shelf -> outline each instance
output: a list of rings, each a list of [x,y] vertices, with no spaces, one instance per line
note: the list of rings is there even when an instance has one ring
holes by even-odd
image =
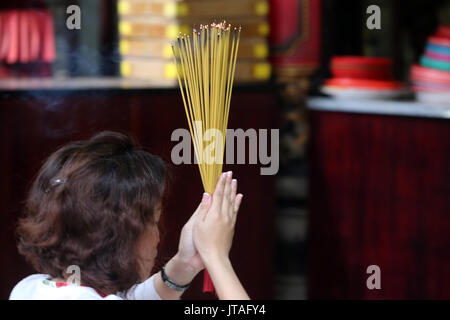
[[[419,102],[411,101],[372,100],[357,100],[335,99],[319,97],[314,97],[307,100],[308,108],[312,110],[336,112],[361,113],[366,114],[394,115],[401,116],[437,118],[450,119],[450,106],[446,107],[442,107],[427,105]]]

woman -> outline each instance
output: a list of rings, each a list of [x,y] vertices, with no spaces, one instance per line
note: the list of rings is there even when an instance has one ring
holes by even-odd
[[[233,269],[229,257],[237,214],[243,195],[237,193],[237,183],[230,172],[221,174],[213,195],[204,194],[198,207],[182,230],[177,254],[156,274],[150,275],[155,262],[159,240],[158,223],[161,215],[163,200],[166,196],[169,174],[166,164],[159,158],[141,149],[126,136],[118,133],[103,132],[86,141],[74,142],[59,149],[46,160],[32,186],[27,199],[25,216],[20,220],[17,231],[19,238],[18,249],[39,273],[29,276],[18,283],[11,292],[10,299],[179,299],[196,275],[206,267],[214,284],[219,299],[249,299]]]

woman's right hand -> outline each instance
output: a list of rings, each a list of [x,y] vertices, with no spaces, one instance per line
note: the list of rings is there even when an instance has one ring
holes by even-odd
[[[210,275],[219,299],[224,300],[248,300],[249,297],[242,285],[235,272],[229,259],[229,253],[232,243],[237,215],[243,196],[242,194],[236,194],[237,190],[237,181],[232,178],[232,171],[226,173],[222,173],[217,182],[212,198],[207,194],[204,195],[200,208],[196,213],[193,236],[195,245]]]
[[[201,207],[203,208],[198,212],[194,227],[194,243],[203,261],[208,268],[208,263],[218,261],[223,262],[228,260],[229,253],[232,243],[237,215],[243,196],[242,194],[236,194],[237,190],[237,180],[232,178],[232,172],[230,171],[220,175],[212,197],[206,193],[203,196]]]

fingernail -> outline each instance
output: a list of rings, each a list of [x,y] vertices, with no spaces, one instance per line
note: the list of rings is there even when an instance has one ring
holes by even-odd
[[[232,176],[232,171],[228,171],[227,174],[227,176],[231,178]]]
[[[210,196],[209,193],[205,192],[204,194],[203,192],[202,200],[206,200],[209,199]]]
[[[232,179],[232,184],[235,185],[236,185],[237,181],[236,179]]]

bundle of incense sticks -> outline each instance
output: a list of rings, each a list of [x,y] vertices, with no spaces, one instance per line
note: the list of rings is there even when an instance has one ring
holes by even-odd
[[[205,192],[212,194],[218,178],[222,170],[226,133],[236,64],[236,60],[239,44],[241,28],[232,27],[224,21],[217,24],[213,22],[209,25],[200,25],[200,30],[193,29],[192,35],[180,35],[172,47],[175,62],[178,72],[178,79],[196,157]],[[203,292],[214,292],[214,287],[207,271],[205,269]]]

